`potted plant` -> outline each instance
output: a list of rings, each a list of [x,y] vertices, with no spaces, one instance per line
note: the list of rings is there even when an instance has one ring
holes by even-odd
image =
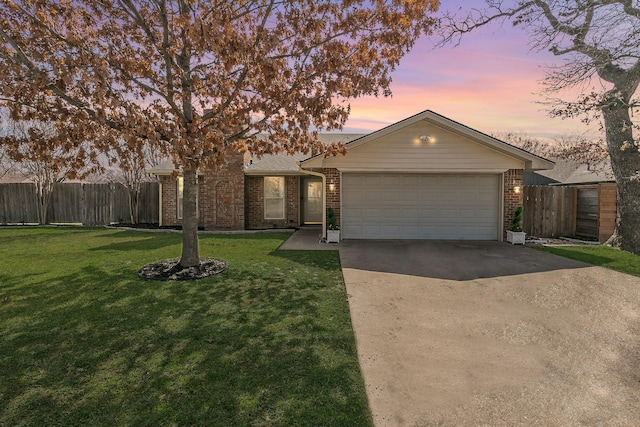
[[[336,221],[335,213],[333,208],[327,208],[327,222],[328,220],[327,234],[326,243],[340,243],[340,231]]]
[[[525,239],[526,233],[522,231],[522,217],[523,207],[519,206],[516,210],[512,221],[512,225],[511,230],[507,230],[507,241],[513,244],[525,244]]]

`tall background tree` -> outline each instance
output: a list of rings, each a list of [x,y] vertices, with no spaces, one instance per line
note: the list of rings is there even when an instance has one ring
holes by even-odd
[[[606,176],[612,178],[610,170],[609,156],[605,141],[601,139],[594,139],[590,136],[574,134],[564,135],[558,136],[551,139],[540,139],[523,133],[503,132],[493,133],[492,136],[537,155],[552,160],[564,160],[586,165],[593,171],[599,172]]]
[[[0,179],[9,174],[13,168],[13,164],[10,159],[4,147],[0,146]]]
[[[486,7],[444,14],[440,24],[444,43],[458,41],[463,35],[495,21],[509,21],[515,25],[525,27],[530,34],[534,49],[547,49],[564,60],[562,64],[549,68],[543,83],[552,103],[551,116],[570,117],[580,116],[588,123],[595,121],[600,122],[605,136],[607,150],[618,189],[619,215],[617,226],[618,243],[622,249],[640,254],[640,152],[634,133],[639,130],[632,113],[638,108],[637,90],[640,83],[640,4],[634,0],[541,0],[517,1],[485,0]],[[577,98],[565,99],[557,95],[566,89],[578,90],[582,95]],[[584,153],[590,147],[582,147]]]
[[[118,141],[125,141],[126,150],[139,150],[141,140],[170,152],[176,168],[182,167],[184,177],[183,246],[180,264],[184,267],[199,265],[197,234],[197,170],[220,167],[229,150],[257,154],[296,151],[333,154],[345,151],[343,145],[322,146],[313,131],[340,129],[349,115],[349,99],[365,95],[390,95],[391,72],[420,35],[430,30],[438,0],[309,0],[305,1],[103,0],[54,1],[50,0],[0,1],[0,95],[14,115],[25,105],[29,106],[29,119],[55,119],[65,124],[69,136],[80,136],[94,142],[94,147],[104,152],[123,153]],[[261,132],[270,138],[256,138]]]

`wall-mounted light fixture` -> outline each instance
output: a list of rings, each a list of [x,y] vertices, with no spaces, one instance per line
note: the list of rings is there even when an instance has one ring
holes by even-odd
[[[436,138],[433,136],[427,134],[423,134],[413,141],[418,144],[426,144],[424,143],[432,144],[436,142]]]
[[[335,189],[335,183],[334,185],[333,181],[330,181],[329,185],[329,189],[330,191],[334,191]]]
[[[512,183],[512,185],[514,193],[519,194],[521,191],[521,187],[517,181],[513,180]]]

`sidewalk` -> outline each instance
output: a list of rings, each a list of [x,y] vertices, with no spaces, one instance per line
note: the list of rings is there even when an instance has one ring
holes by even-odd
[[[292,234],[290,238],[281,245],[279,249],[284,250],[340,250],[341,244],[332,243],[328,244],[321,241],[322,237],[322,226],[303,226]]]

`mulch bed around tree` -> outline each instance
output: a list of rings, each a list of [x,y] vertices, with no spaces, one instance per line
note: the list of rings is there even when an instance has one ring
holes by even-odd
[[[227,267],[227,263],[223,260],[211,258],[203,258],[198,266],[185,268],[179,265],[179,259],[172,259],[160,261],[142,267],[138,272],[138,276],[144,279],[159,280],[167,281],[170,280],[190,280],[206,278],[223,272]]]

